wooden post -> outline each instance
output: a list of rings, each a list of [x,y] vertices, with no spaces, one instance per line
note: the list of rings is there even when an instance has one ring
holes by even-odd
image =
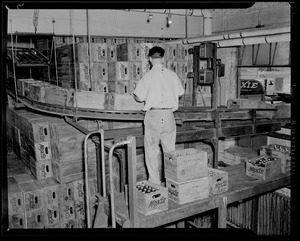
[[[137,207],[136,180],[136,141],[135,137],[128,137],[128,140],[131,139],[131,141],[128,145],[128,151],[127,153],[128,157],[127,162],[128,160],[128,181],[129,199],[128,197],[129,205],[129,215],[130,223],[132,228],[136,227],[138,213],[137,212]]]
[[[260,197],[255,197],[252,199],[252,203],[251,218],[251,230],[255,232],[257,235],[258,227],[258,198]]]
[[[226,228],[227,220],[227,197],[223,196],[222,195],[219,199],[218,217],[218,228]]]

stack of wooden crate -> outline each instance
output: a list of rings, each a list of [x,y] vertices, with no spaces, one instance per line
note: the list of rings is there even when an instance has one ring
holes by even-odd
[[[228,173],[219,169],[208,167],[207,152],[205,151],[193,148],[186,148],[188,149],[177,150],[170,152],[164,153],[165,174],[166,180],[166,185],[168,189],[169,198],[178,204],[182,204],[206,198],[210,196],[225,192],[228,190]]]
[[[12,133],[11,136],[12,137],[13,149],[17,155],[31,171],[35,178],[39,180],[49,177],[52,177],[52,163],[51,165],[52,155],[50,143],[50,133],[48,124],[40,115],[32,113],[22,109],[13,111],[11,108],[7,108],[8,129],[8,133]]]
[[[192,148],[186,148],[188,149],[177,150],[170,152],[164,152],[164,161],[166,182],[166,186],[168,190],[169,199],[179,204],[182,204],[206,198],[209,196],[209,181],[207,175],[207,153],[203,151]]]
[[[10,227],[25,228],[71,228],[73,227],[82,228],[86,227],[86,209],[84,177],[86,171],[84,165],[84,147],[83,142],[85,135],[67,123],[61,118],[57,117],[35,114],[24,109],[16,110],[12,108],[7,108],[7,112],[8,126],[7,130],[8,136],[8,142],[12,145],[12,149],[19,157],[9,163],[9,198],[15,198],[11,201],[15,207],[10,207],[9,211],[10,221]],[[89,139],[87,143],[88,152],[87,163],[88,161],[89,191],[89,202],[92,219],[95,213],[93,208],[95,204],[95,194],[99,192],[96,174],[96,152],[94,143]],[[119,164],[115,157],[113,160],[113,178],[116,190],[120,191],[120,171]],[[80,124],[89,130],[95,130],[99,128],[98,123],[91,121],[80,120]],[[105,158],[105,166],[106,180],[109,180],[108,158]],[[105,123],[102,129],[107,127]],[[18,160],[22,165],[18,165]]]

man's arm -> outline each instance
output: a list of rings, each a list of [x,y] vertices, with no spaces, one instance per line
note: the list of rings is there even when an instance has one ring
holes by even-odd
[[[138,102],[143,102],[140,98],[133,93],[132,96],[133,94],[134,99]]]

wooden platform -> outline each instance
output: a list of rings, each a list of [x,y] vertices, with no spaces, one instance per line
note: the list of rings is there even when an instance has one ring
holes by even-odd
[[[181,205],[179,205],[169,199],[169,209],[163,212],[148,216],[138,213],[137,218],[132,225],[135,227],[140,227],[147,228],[156,227],[179,221],[192,216],[212,209],[219,208],[225,199],[225,205],[241,200],[272,191],[286,186],[290,184],[290,174],[283,174],[271,181],[265,181],[259,180],[246,176],[245,172],[244,163],[227,167],[220,169],[223,170],[228,171],[229,187],[228,191],[219,195],[215,195],[209,198]],[[219,220],[219,227],[222,227],[222,225]],[[222,213],[226,215],[226,210]],[[226,221],[226,216],[222,218]]]

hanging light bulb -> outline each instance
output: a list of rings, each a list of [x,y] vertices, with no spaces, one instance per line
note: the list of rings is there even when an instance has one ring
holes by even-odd
[[[169,11],[167,19],[167,24],[170,25],[171,25],[172,21],[171,16],[171,12],[169,8]]]
[[[152,12],[150,12],[148,17],[150,21],[153,17],[153,16]]]
[[[150,11],[147,21],[149,23],[153,17],[152,11],[151,13]]]

